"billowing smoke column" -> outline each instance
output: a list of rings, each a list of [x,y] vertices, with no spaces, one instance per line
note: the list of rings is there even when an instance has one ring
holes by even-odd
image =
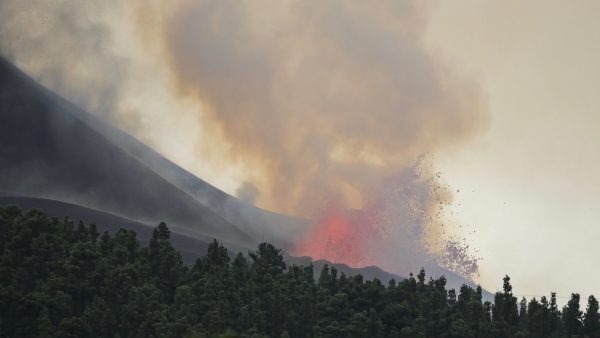
[[[468,276],[476,267],[462,243],[444,238],[438,207],[452,201],[448,192],[440,194],[438,178],[418,162],[421,155],[450,150],[480,132],[486,125],[488,115],[477,85],[457,75],[423,43],[430,4],[415,0],[350,1],[220,0],[173,1],[161,5],[144,1],[114,1],[34,0],[25,2],[7,0],[0,3],[0,49],[46,85],[93,112],[113,112],[112,119],[157,148],[170,149],[178,155],[193,153],[197,158],[243,168],[239,193],[248,202],[276,211],[289,213],[316,220],[294,247],[293,252],[358,265],[377,265],[402,274],[409,269],[439,261]],[[203,109],[190,112],[170,111],[167,121],[162,108],[177,101],[194,102]],[[204,143],[167,145],[178,136],[196,132],[201,129]]]
[[[217,147],[224,155],[247,166],[253,175],[250,179],[261,191],[257,203],[275,210],[307,216],[331,201],[344,207],[362,208],[384,178],[393,177],[414,164],[419,155],[457,144],[477,131],[485,120],[477,87],[458,78],[424,47],[425,10],[420,1],[383,1],[373,4],[357,1],[329,1],[316,3],[296,1],[227,1],[194,1],[182,7],[170,21],[166,38],[173,71],[183,94],[198,97],[207,109],[203,121],[214,138],[227,147]]]
[[[433,191],[437,183],[435,177],[419,169],[418,156],[454,146],[477,133],[485,123],[487,118],[477,86],[458,77],[425,47],[423,40],[427,7],[420,1],[380,1],[375,4],[358,1],[297,2],[293,1],[209,1],[192,1],[171,19],[166,38],[174,75],[184,95],[197,97],[207,108],[203,122],[210,126],[213,136],[228,147],[224,155],[250,168],[253,175],[249,178],[260,190],[258,205],[315,219],[313,226],[294,248],[295,253],[357,265],[379,265],[392,271],[408,273],[408,264],[433,265],[437,252],[451,244],[442,239],[440,221],[435,216],[440,205],[449,201],[450,196],[438,197]],[[454,267],[467,275],[476,270],[476,262],[467,255]]]

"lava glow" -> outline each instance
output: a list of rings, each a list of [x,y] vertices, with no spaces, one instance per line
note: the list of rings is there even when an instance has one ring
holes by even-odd
[[[310,256],[315,259],[323,259],[356,267],[375,265],[392,272],[405,275],[423,266],[431,270],[440,265],[467,278],[472,278],[478,271],[478,259],[472,256],[466,243],[444,235],[440,212],[449,202],[448,191],[438,183],[439,175],[425,180],[416,168],[394,179],[388,181],[369,205],[361,210],[346,210],[333,203],[326,207],[303,238],[293,247],[293,254],[298,255]]]
[[[369,261],[364,248],[365,241],[365,236],[369,236],[371,232],[366,228],[369,224],[364,222],[362,226],[357,224],[356,217],[350,217],[337,207],[333,206],[328,206],[309,231],[305,238],[295,245],[294,254],[307,255],[317,259],[325,259],[335,262],[339,262],[347,264],[351,266],[359,266],[364,265]]]

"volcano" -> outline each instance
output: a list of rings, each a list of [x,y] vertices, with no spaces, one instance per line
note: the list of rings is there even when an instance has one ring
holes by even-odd
[[[296,241],[306,232],[310,225],[307,220],[274,213],[256,207],[225,193],[178,166],[138,140],[101,119],[88,113],[34,81],[7,60],[0,58],[0,204],[14,204],[26,209],[38,208],[55,217],[69,216],[73,219],[96,223],[100,230],[113,232],[120,227],[134,229],[144,241],[150,237],[154,225],[164,220],[171,227],[173,244],[188,263],[205,253],[209,241],[215,237],[233,252],[245,252],[255,248],[258,243],[268,241],[286,251],[292,250]],[[356,268],[341,264],[342,259],[333,264],[324,260],[313,261],[308,257],[287,256],[288,263],[301,264],[314,263],[317,274],[323,264],[331,264],[349,276],[360,272],[366,278],[376,277],[384,281],[402,278],[375,267]],[[449,287],[457,287],[464,283],[474,285],[461,277],[441,268],[437,273],[446,275]]]
[[[34,197],[61,201],[109,212],[127,218],[150,224],[163,220],[179,231],[190,235],[211,236],[237,243],[252,243],[257,234],[268,230],[268,226],[277,223],[301,224],[300,220],[282,217],[251,207],[222,192],[178,167],[133,138],[92,116],[36,83],[5,60],[0,60],[0,191],[7,196]],[[273,238],[275,243],[285,247],[285,239]]]

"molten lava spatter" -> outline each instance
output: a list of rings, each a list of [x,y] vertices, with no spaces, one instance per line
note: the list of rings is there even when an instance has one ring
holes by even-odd
[[[294,254],[311,256],[316,259],[325,259],[335,262],[341,262],[353,266],[360,266],[365,262],[366,256],[362,245],[364,242],[362,238],[367,233],[363,227],[357,224],[345,213],[340,209],[334,206],[330,206],[324,210],[322,214],[309,231],[305,238],[296,244],[294,248]]]
[[[422,179],[420,171],[412,170],[386,182],[386,184],[363,210],[344,210],[335,204],[328,205],[303,237],[292,249],[292,253],[296,255],[310,256],[315,259],[323,259],[356,267],[375,265],[392,272],[406,275],[423,267],[431,269],[441,265],[468,278],[472,278],[478,271],[478,259],[470,255],[467,243],[444,237],[439,210],[450,202],[440,185],[432,184],[432,177]]]

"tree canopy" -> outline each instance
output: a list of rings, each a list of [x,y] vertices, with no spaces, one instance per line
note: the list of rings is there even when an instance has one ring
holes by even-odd
[[[460,290],[446,289],[446,278],[428,279],[424,270],[402,281],[364,280],[361,275],[347,276],[326,264],[315,281],[312,266],[286,266],[281,250],[262,242],[254,252],[232,254],[216,240],[211,243],[206,254],[190,266],[183,265],[181,256],[169,241],[170,231],[165,223],[158,224],[147,246],[140,244],[134,231],[122,229],[113,234],[98,234],[95,225],[47,217],[44,213],[35,210],[24,213],[16,207],[0,207],[0,337],[56,336],[61,337],[401,337],[535,337],[600,336],[598,301],[591,295],[584,313],[580,308],[580,295],[574,294],[561,312],[556,305],[556,296],[516,300],[508,275],[503,279],[503,291],[495,294],[493,303],[482,299],[482,289],[463,285]]]

